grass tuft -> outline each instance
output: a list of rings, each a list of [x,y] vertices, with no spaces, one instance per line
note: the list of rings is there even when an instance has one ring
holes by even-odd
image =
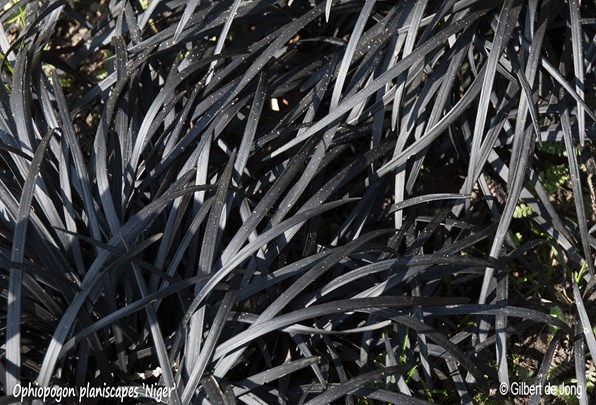
[[[121,403],[229,404],[519,403],[520,395],[499,392],[499,387],[520,383],[558,386],[553,402],[587,404],[594,400],[594,322],[595,176],[596,9],[588,1],[425,1],[387,2],[370,0],[140,1],[43,1],[0,2],[0,241],[0,358],[0,405],[22,400],[12,395],[22,386],[135,387],[142,396]],[[579,398],[564,392],[571,385],[581,393]],[[528,403],[539,403],[539,394],[527,396]]]

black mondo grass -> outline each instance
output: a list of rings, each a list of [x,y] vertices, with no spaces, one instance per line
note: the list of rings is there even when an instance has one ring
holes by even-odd
[[[540,403],[541,395],[516,392],[513,386],[558,386],[548,402],[590,404],[596,383],[595,293],[596,205],[596,4],[583,0],[482,1],[268,0],[242,1],[10,1],[0,1],[0,285],[2,302],[0,332],[0,402],[217,404]],[[106,388],[132,389],[115,399]]]

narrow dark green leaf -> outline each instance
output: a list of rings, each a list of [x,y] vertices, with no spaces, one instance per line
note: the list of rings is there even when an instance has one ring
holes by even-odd
[[[569,24],[571,31],[572,50],[576,92],[581,99],[584,99],[584,85],[585,81],[583,51],[582,25],[580,21],[580,4],[582,3],[577,0],[569,0],[569,13],[570,17]],[[577,117],[580,145],[584,147],[586,136],[586,126],[584,108],[582,104],[578,102],[576,115]]]
[[[21,315],[23,274],[20,268],[11,268],[8,288],[6,336],[6,392],[13,392],[16,385],[20,384],[21,362]],[[22,191],[17,214],[15,219],[16,223],[11,252],[11,261],[18,263],[23,262],[25,255],[25,245],[32,200],[39,171],[47,148],[55,130],[51,130],[44,137],[36,150],[25,180]]]
[[[462,300],[455,298],[449,298],[427,297],[422,298],[412,297],[387,297],[363,298],[356,298],[348,300],[336,301],[294,311],[262,322],[219,345],[214,354],[214,359],[217,359],[249,343],[258,337],[275,330],[279,330],[298,322],[320,316],[331,315],[359,311],[369,310],[373,308],[381,309],[386,307],[395,308],[409,308],[415,305],[425,306],[436,305],[449,305],[457,303]]]
[[[596,354],[596,338],[588,315],[578,286],[574,278],[572,276],[573,290],[573,295],[580,324],[581,324],[583,334],[584,334],[590,353],[593,357],[593,359]]]
[[[571,183],[572,183],[574,199],[583,252],[589,271],[592,276],[596,275],[589,242],[588,227],[585,212],[583,194],[580,173],[576,153],[572,139],[570,121],[568,112],[566,109],[561,115],[561,121],[563,129],[564,139],[568,159]]]
[[[458,194],[440,193],[435,194],[428,194],[417,197],[413,197],[407,200],[392,205],[389,209],[388,214],[400,210],[402,210],[408,207],[429,202],[433,201],[444,200],[464,200],[472,197],[469,196]]]
[[[324,405],[351,393],[357,389],[373,382],[378,381],[386,377],[401,372],[406,371],[411,367],[408,365],[400,365],[396,366],[388,367],[382,370],[373,371],[359,375],[346,382],[341,384],[326,391],[322,394],[307,402],[306,405]]]
[[[234,388],[234,392],[237,397],[257,388],[276,380],[280,378],[319,362],[320,360],[320,356],[313,356],[311,357],[294,360],[273,368],[259,373],[238,382]]]
[[[371,13],[376,0],[366,0],[364,6],[363,6],[353,29],[337,74],[337,77],[330,104],[330,112],[336,108],[339,102],[346,77],[349,68],[354,54],[355,49],[359,41],[367,21]],[[328,4],[326,8],[326,18],[328,19],[327,7],[331,4]]]
[[[542,361],[537,374],[533,382],[534,386],[544,387],[548,376],[548,372],[552,363],[555,353],[555,351],[560,341],[564,337],[564,333],[562,330],[558,330],[555,334],[550,342]],[[537,405],[540,403],[540,399],[543,394],[538,391],[530,396],[529,405]]]

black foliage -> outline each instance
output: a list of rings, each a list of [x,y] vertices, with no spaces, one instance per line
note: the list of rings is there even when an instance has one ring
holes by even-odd
[[[512,346],[545,329],[548,342],[530,383],[560,382],[549,372],[554,357],[563,355],[573,371],[566,374],[581,389],[580,404],[588,404],[595,378],[586,370],[596,354],[593,320],[595,181],[592,141],[596,138],[594,101],[596,58],[596,5],[580,0],[482,1],[276,1],[43,1],[0,1],[0,57],[0,288],[2,292],[1,388],[9,404],[17,384],[71,387],[159,386],[169,390],[167,404],[288,403],[475,403],[502,385],[517,381]],[[546,191],[550,159],[567,170],[569,204],[560,204]],[[520,297],[519,274],[532,274],[540,293]],[[146,391],[131,403],[160,399]]]

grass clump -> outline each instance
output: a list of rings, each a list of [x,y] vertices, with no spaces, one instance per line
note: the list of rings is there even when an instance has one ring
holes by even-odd
[[[523,381],[536,385],[574,383],[582,394],[577,401],[587,405],[593,397],[594,320],[594,228],[589,203],[594,200],[592,142],[595,137],[594,84],[596,16],[588,2],[538,1],[277,1],[273,0],[201,2],[112,0],[99,2],[21,1],[1,10],[0,163],[0,246],[2,306],[0,389],[10,403],[18,386],[36,383],[41,387],[134,387],[139,398],[124,398],[122,402],[227,403],[518,403],[521,396],[499,392],[500,385]],[[564,187],[567,204],[559,204],[556,194]]]

